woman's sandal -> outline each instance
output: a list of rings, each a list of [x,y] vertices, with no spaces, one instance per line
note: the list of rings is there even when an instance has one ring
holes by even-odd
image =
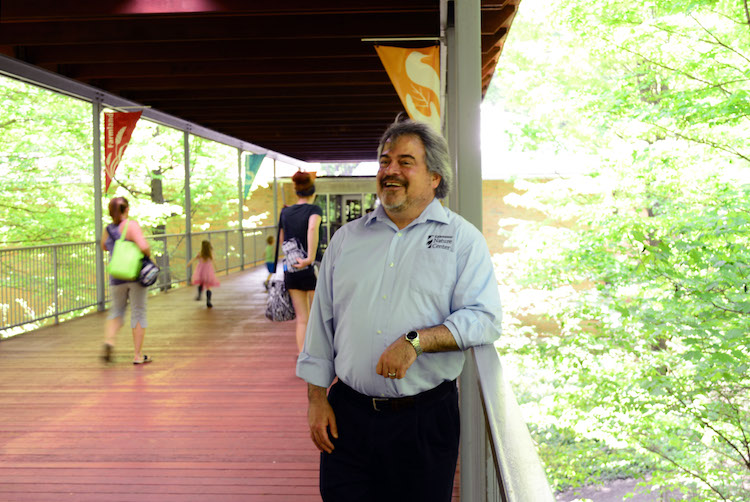
[[[114,348],[111,344],[105,343],[103,352],[101,358],[103,362],[107,363],[111,362],[112,357],[112,353]]]
[[[140,364],[144,364],[152,362],[153,359],[148,356],[149,355],[144,355],[142,360],[140,361],[133,361],[133,364],[138,365]]]

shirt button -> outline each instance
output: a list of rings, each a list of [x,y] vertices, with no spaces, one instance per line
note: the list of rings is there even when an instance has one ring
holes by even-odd
[[[387,295],[383,295],[383,297],[382,297],[384,300],[387,299]]]
[[[382,331],[381,330],[377,330],[377,334],[382,334]]]
[[[397,235],[397,236],[401,237],[399,236],[402,236],[402,233],[400,232],[398,232]]]
[[[394,264],[392,261],[389,266],[392,268],[393,266],[394,268]]]

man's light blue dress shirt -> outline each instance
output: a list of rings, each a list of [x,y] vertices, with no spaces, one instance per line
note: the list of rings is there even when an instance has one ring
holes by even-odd
[[[451,332],[460,349],[494,342],[500,335],[501,308],[498,287],[487,245],[482,235],[472,224],[443,206],[435,198],[417,219],[400,231],[380,206],[371,213],[344,226],[335,233],[323,257],[307,329],[304,348],[297,362],[297,376],[312,384],[327,388],[336,377],[360,393],[372,396],[396,397],[414,395],[456,378],[462,370],[464,358],[463,352],[423,353],[406,372],[406,377],[400,380],[385,378],[375,372],[377,363],[384,350],[399,337],[410,331],[444,324]]]

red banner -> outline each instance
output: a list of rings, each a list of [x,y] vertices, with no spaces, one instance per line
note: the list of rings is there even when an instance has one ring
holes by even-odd
[[[123,112],[105,113],[105,179],[105,193],[107,192],[116,170],[122,158],[133,132],[142,112]]]

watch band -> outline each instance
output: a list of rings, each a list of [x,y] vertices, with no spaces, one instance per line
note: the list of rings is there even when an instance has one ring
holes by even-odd
[[[420,344],[419,335],[417,331],[412,330],[405,335],[405,339],[413,346],[416,352],[417,358],[424,352]]]

